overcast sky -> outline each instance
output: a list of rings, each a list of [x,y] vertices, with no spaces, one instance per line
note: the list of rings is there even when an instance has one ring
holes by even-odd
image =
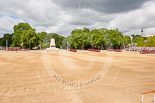
[[[4,33],[13,33],[13,26],[19,23],[20,22],[28,22],[32,27],[36,29],[37,32],[45,31],[49,33],[53,33],[51,32],[57,33],[64,36],[70,35],[70,33],[73,29],[87,27],[91,29],[98,28],[106,28],[111,29],[118,28],[123,34],[127,35],[136,34],[140,34],[141,28],[144,28],[144,34],[150,34],[155,33],[155,0],[0,0],[0,37],[2,37]]]

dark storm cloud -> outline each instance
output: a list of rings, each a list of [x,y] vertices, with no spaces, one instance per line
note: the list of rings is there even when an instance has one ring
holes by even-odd
[[[77,21],[69,23],[72,25],[80,25],[84,26],[91,25],[90,23],[80,21]]]
[[[136,9],[141,7],[141,5],[145,3],[145,2],[149,0],[51,0],[54,2],[58,5],[59,5],[65,8],[69,8],[73,9],[71,8],[79,9],[86,8],[93,9],[97,11],[99,11],[105,13],[117,13],[124,12]]]

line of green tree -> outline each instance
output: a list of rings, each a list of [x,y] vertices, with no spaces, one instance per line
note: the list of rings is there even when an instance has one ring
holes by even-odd
[[[139,35],[131,35],[133,38],[132,42],[137,44],[138,47],[146,46],[147,47],[155,47],[155,37],[142,37]]]
[[[42,32],[36,33],[36,30],[29,25],[28,23],[22,23],[24,22],[20,23],[19,23],[13,27],[14,33],[10,34],[9,33],[5,34],[4,35],[1,39],[0,37],[0,46],[6,46],[6,41],[8,42],[8,46],[11,47],[20,47],[33,49],[31,48],[35,47],[39,47],[40,43],[43,48],[49,47],[50,43],[50,39],[53,38],[56,40],[56,47],[59,48],[60,48],[61,43],[65,37],[59,35],[55,33],[49,33],[49,34],[45,32]],[[22,46],[20,45],[23,44]]]
[[[110,29],[110,30],[103,28],[90,30],[89,28],[77,29],[73,30],[69,36],[65,37],[59,35],[55,33],[48,33],[44,32],[36,33],[36,30],[29,25],[28,23],[22,23],[19,23],[13,27],[14,32],[11,34],[3,34],[5,35],[1,38],[0,39],[0,46],[6,46],[6,39],[9,47],[20,47],[22,43],[23,44],[22,48],[28,48],[32,49],[34,47],[39,47],[40,43],[42,47],[42,48],[46,48],[50,46],[50,39],[53,38],[55,39],[57,48],[67,48],[67,43],[69,48],[78,49],[86,49],[90,48],[103,49],[111,48],[118,49],[123,48],[123,46],[128,46],[126,45],[131,44],[131,40],[130,36],[125,35],[125,36],[117,29]],[[139,35],[131,35],[133,39],[132,43],[137,43],[137,46],[148,46],[150,47],[155,46],[155,37],[142,37]],[[147,40],[150,42],[145,42],[143,41]]]
[[[104,28],[96,29],[91,30],[87,28],[82,28],[84,29],[76,29],[71,32],[71,35],[66,38],[65,38],[64,42],[67,42],[68,40],[69,48],[81,49],[80,48],[84,49],[93,48],[99,49],[108,48],[121,48],[123,44],[124,40],[123,42],[123,34],[117,29],[111,30],[113,29],[109,30]],[[65,47],[66,47],[66,45],[62,46]],[[68,43],[64,43],[62,44],[66,44]]]

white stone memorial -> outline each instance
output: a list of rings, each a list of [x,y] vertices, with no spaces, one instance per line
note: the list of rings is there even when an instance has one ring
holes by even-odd
[[[56,40],[52,38],[50,42],[50,47],[46,49],[49,50],[59,50],[59,48],[56,48],[55,41]]]

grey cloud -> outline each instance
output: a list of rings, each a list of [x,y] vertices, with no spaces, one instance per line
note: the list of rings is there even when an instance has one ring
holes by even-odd
[[[73,8],[77,9],[88,8],[93,9],[97,11],[99,11],[105,13],[117,13],[124,12],[136,9],[138,8],[147,1],[149,0],[52,0],[57,4],[63,6],[65,8],[70,8],[74,9]]]
[[[79,21],[75,21],[70,23],[72,25],[87,25],[85,26],[90,25],[92,25],[90,23]]]
[[[154,22],[155,15],[154,10],[155,12],[155,2],[146,2],[146,0],[25,0],[24,2],[20,0],[0,0],[0,12],[5,16],[0,18],[0,25],[1,29],[0,34],[1,34],[9,32],[11,33],[13,25],[15,25],[19,22],[23,21],[24,22],[28,22],[34,29],[35,27],[37,32],[45,31],[49,33],[54,32],[63,35],[69,35],[73,29],[87,27],[91,29],[98,28],[102,28],[102,27],[110,29],[113,28],[118,28],[124,33],[131,33],[130,31],[138,33],[139,29],[143,28],[141,27],[147,28],[151,28],[155,27],[155,20]],[[6,15],[16,15],[20,17],[20,20],[15,20],[11,18],[10,18]]]

